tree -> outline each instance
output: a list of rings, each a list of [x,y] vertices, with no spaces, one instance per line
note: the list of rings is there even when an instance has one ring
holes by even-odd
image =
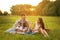
[[[39,3],[37,7],[37,11],[38,15],[44,15],[43,11],[45,8],[45,7],[51,2],[47,0],[43,0],[43,1]]]
[[[56,7],[56,12],[57,16],[60,16],[60,0],[56,0],[54,3]]]
[[[46,6],[45,6],[44,10],[43,8],[44,15],[49,16],[56,16],[57,15],[56,12],[56,7],[53,2],[51,2]]]
[[[9,14],[8,13],[7,11],[4,11],[4,14],[5,16]]]
[[[0,9],[0,15],[2,15],[2,11]]]
[[[14,15],[21,15],[21,13],[25,13],[27,15],[31,15],[30,7],[31,8],[32,8],[34,7],[28,4],[21,5],[20,3],[20,5],[16,5],[12,6],[10,10],[13,16]]]
[[[37,7],[38,10],[37,11],[39,15],[48,16],[57,16],[56,10],[57,12],[55,2],[51,2],[48,0],[44,0],[40,3],[39,4]]]

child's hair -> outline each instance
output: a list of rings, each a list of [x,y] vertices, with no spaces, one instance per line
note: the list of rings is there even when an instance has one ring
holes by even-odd
[[[19,23],[18,21],[17,26],[20,27],[21,25],[20,21]]]
[[[39,22],[36,22],[41,25],[42,28],[45,29],[43,20],[41,19],[43,18],[38,18]]]
[[[26,21],[23,23],[23,27],[28,27],[29,26],[27,22]]]

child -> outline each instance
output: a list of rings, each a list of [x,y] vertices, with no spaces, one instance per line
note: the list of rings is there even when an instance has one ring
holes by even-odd
[[[26,22],[22,23],[24,24],[22,26],[20,22],[19,21],[16,25],[15,30],[16,34],[18,32],[26,32],[28,30],[29,24]]]
[[[16,34],[18,32],[22,32],[23,27],[21,25],[19,21],[16,25],[15,30]]]

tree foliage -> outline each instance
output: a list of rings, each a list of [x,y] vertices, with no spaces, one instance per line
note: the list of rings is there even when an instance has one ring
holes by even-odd
[[[2,11],[0,9],[0,15],[2,15]]]
[[[15,15],[20,15],[21,13],[25,13],[27,15],[35,15],[33,16],[37,15],[41,16],[39,15],[44,16],[60,16],[60,0],[57,0],[53,2],[53,1],[48,0],[44,0],[41,2],[36,6],[32,6],[28,4],[23,4],[25,5],[19,4],[21,5],[15,5],[10,8],[12,9],[10,9],[12,14]],[[30,8],[34,8],[34,10],[32,9]]]
[[[8,13],[7,11],[4,11],[4,14],[5,16],[9,14]]]
[[[21,15],[21,13],[25,13],[27,15],[31,15],[31,10],[30,9],[35,7],[32,6],[27,4],[21,5],[22,4],[18,5],[15,5],[11,7],[10,11],[11,11],[13,15]]]

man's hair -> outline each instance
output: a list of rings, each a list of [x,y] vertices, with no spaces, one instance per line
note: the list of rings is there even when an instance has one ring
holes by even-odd
[[[25,16],[25,14],[21,14],[21,16]]]

